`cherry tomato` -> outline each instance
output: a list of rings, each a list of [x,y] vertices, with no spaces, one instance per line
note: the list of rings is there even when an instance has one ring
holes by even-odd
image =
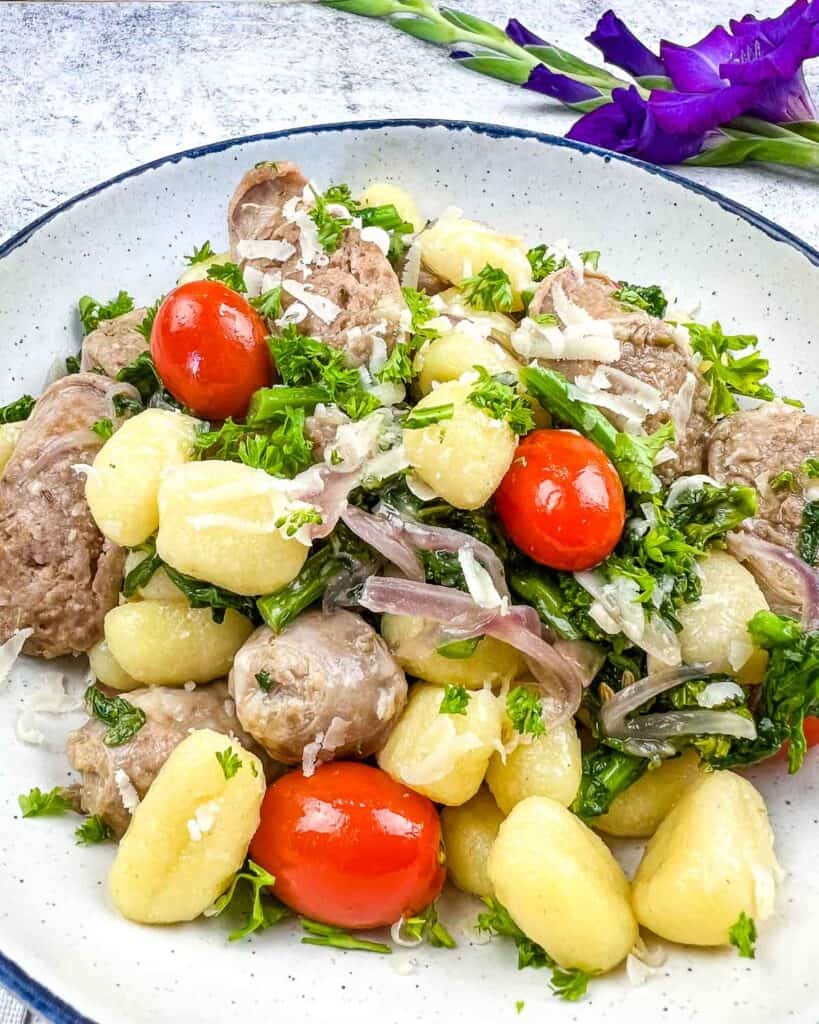
[[[537,562],[558,570],[577,571],[591,568],[611,553],[621,535],[625,519],[625,502],[622,484],[614,466],[601,449],[580,435],[567,430],[536,430],[520,442],[512,463],[495,495],[496,508],[505,528],[515,545]]]
[[[446,876],[439,856],[441,837],[439,818],[431,801],[396,782],[379,769],[350,761],[321,765],[309,779],[300,772],[287,774],[269,786],[261,808],[261,824],[250,846],[250,857],[276,877],[275,895],[299,913],[322,922],[352,929],[364,929],[387,925],[424,908],[439,895]]]
[[[245,415],[252,392],[271,383],[273,372],[265,339],[266,329],[262,319],[245,298],[218,281],[203,280],[187,283],[170,292],[157,311],[151,334],[151,353],[158,372],[171,394],[196,414],[209,419],[223,419]]]
[[[819,745],[819,717],[810,716],[805,718],[804,723],[804,730],[808,748]]]

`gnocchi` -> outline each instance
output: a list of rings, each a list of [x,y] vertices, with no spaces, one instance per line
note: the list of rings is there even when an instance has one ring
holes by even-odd
[[[90,669],[96,680],[116,690],[126,691],[138,688],[141,684],[130,676],[114,658],[106,641],[103,639],[96,643],[88,652]]]
[[[275,522],[287,514],[288,502],[277,481],[261,470],[239,463],[214,460],[187,464],[166,472],[159,489],[159,529],[157,537],[157,552],[163,560],[177,570],[243,595],[267,594],[282,587],[297,575],[308,554],[308,547],[297,539],[284,537]]]
[[[516,649],[491,637],[482,637],[472,654],[465,658],[448,658],[434,651],[415,650],[413,642],[429,624],[420,617],[383,614],[381,621],[381,632],[395,658],[407,672],[429,683],[460,685],[475,691],[487,684],[502,684],[515,678],[525,667],[524,659]]]
[[[556,726],[541,736],[531,738],[531,742],[522,742],[504,758],[498,753],[493,754],[487,773],[486,781],[501,811],[508,815],[519,802],[531,796],[547,796],[565,806],[571,804],[577,794],[582,772],[582,755],[580,743],[574,723],[570,721]]]
[[[473,797],[461,806],[444,808],[441,814],[441,824],[446,856],[446,862],[449,879],[461,890],[480,897],[491,896],[493,891],[487,870],[487,863],[490,851],[504,817],[491,794],[484,786]]]
[[[179,465],[191,459],[197,421],[190,417],[159,409],[148,409],[125,422],[102,447],[96,457],[86,482],[86,498],[94,519],[102,533],[117,544],[132,547],[140,544],[156,531],[159,522],[158,493],[162,474],[168,467]]]
[[[491,417],[467,400],[473,385],[467,382],[449,381],[421,399],[415,407],[415,413],[452,403],[453,417],[418,429],[404,429],[403,436],[407,457],[420,478],[438,494],[455,507],[465,509],[479,508],[490,499],[511,464],[517,444],[517,437],[505,422]]]
[[[265,790],[265,777],[260,760],[228,736],[206,729],[193,732],[173,750],[136,810],[130,826],[120,844],[109,877],[109,891],[115,907],[129,920],[153,925],[193,920],[205,911],[226,888],[235,872],[240,868],[260,819],[260,809]],[[238,758],[241,764],[229,779],[217,755]]]
[[[526,248],[521,238],[502,234],[481,224],[453,214],[446,214],[419,236],[423,263],[436,275],[455,284],[478,273],[486,266],[504,270],[510,278],[514,299],[513,310],[522,310],[521,292],[532,286],[531,267],[526,255]]]
[[[415,359],[414,370],[418,375],[417,384],[423,396],[432,391],[434,385],[458,379],[477,365],[483,366],[489,373],[517,372],[521,365],[498,343],[487,338],[474,337],[456,329],[439,337],[420,350]]]
[[[702,593],[699,601],[681,606],[678,614],[683,628],[678,635],[684,663],[715,662],[714,671],[736,674],[739,682],[744,684],[761,683],[767,662],[767,653],[753,646],[746,625],[757,611],[766,610],[768,605],[753,575],[731,555],[716,549],[698,563],[702,582]]]
[[[126,674],[142,685],[181,685],[188,682],[204,683],[227,674],[236,653],[253,630],[251,621],[232,609],[227,609],[222,623],[215,623],[210,608],[191,608],[186,603],[150,600],[124,604],[109,611],[104,620],[105,641],[111,656]]]
[[[407,706],[378,756],[378,765],[396,780],[440,803],[453,806],[463,804],[477,792],[483,780],[490,757],[500,742],[502,718],[501,704],[487,689],[471,693],[465,715],[440,713],[443,691],[438,687],[418,683],[412,690]]]
[[[758,923],[769,917],[774,910],[775,888],[779,870],[774,856],[773,836],[763,798],[748,781],[729,771],[710,772],[689,789],[660,825],[648,845],[633,882],[634,907],[640,924],[671,941],[700,946],[727,945],[730,930],[743,911]]]
[[[678,757],[663,761],[657,768],[650,769],[622,793],[615,798],[608,811],[590,822],[594,828],[607,834],[620,837],[649,837],[655,833],[659,825],[692,785],[704,775],[697,752],[690,750]]]
[[[565,968],[576,967],[591,973],[610,970],[626,958],[638,938],[637,922],[632,909],[628,881],[604,842],[559,802],[542,796],[532,796],[518,803],[500,827],[488,859],[488,873],[495,895],[524,933]]]
[[[13,453],[23,428],[23,423],[10,423],[0,425],[0,477],[2,476],[6,466]]]
[[[386,205],[393,205],[404,220],[412,224],[413,231],[417,232],[422,230],[426,222],[419,212],[414,200],[408,192],[399,186],[384,182],[374,182],[368,186],[359,198],[359,202],[362,206],[371,207]]]

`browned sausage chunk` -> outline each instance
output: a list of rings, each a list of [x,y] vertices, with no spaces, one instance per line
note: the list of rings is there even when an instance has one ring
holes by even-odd
[[[82,344],[81,367],[83,371],[100,371],[112,378],[116,378],[119,371],[132,362],[143,352],[148,350],[148,341],[137,329],[147,315],[147,309],[139,308],[109,320],[102,320],[97,328],[85,337]]]

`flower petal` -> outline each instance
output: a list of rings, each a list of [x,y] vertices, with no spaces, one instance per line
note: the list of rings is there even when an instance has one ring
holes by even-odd
[[[761,89],[757,86],[724,86],[709,93],[687,93],[656,90],[651,93],[650,104],[658,125],[663,131],[671,133],[683,132],[694,135],[704,133],[748,112],[761,95]]]
[[[580,103],[593,99],[599,99],[603,93],[593,87],[576,81],[568,76],[552,72],[540,63],[532,71],[529,78],[523,87],[547,95],[566,104]]]
[[[666,72],[663,61],[641,42],[612,10],[608,10],[600,17],[594,30],[586,39],[600,51],[606,61],[624,70],[635,77],[650,76],[664,76]]]
[[[510,19],[507,24],[505,30],[506,34],[512,41],[523,47],[531,45],[538,46],[547,46],[552,45],[532,32],[516,19]]]
[[[734,57],[738,49],[738,41],[721,26],[717,26],[700,41],[690,46],[686,46],[663,40],[660,47],[662,61],[676,89],[682,92],[708,92],[716,88],[723,88],[725,83],[721,80],[720,65]]]

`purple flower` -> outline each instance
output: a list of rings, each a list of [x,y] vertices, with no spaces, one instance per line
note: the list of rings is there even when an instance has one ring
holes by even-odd
[[[644,45],[612,10],[608,10],[599,19],[594,31],[587,37],[588,41],[601,51],[606,62],[611,63],[637,78],[645,76],[665,76],[666,72],[662,60]]]
[[[698,124],[695,131],[685,120],[676,122],[674,104],[658,103],[655,98],[660,93],[653,93],[649,101],[643,98],[635,86],[625,89],[615,89],[612,94],[612,102],[584,115],[567,134],[567,138],[592,144],[656,164],[677,164],[701,151],[708,129]],[[663,121],[671,127],[662,127],[657,113]],[[671,97],[678,94],[664,94]]]
[[[552,45],[532,32],[516,19],[510,19],[506,26],[505,32],[508,37],[518,45],[523,47],[530,46],[548,46]]]
[[[816,113],[805,83],[801,67],[804,60],[819,55],[819,0],[798,0],[776,18],[759,20],[748,14],[742,21],[731,21],[731,33],[719,25],[694,46],[684,46],[664,41],[660,44],[662,60],[676,89],[685,92],[705,93],[737,87],[756,89],[757,94],[744,112],[752,116],[775,122],[812,119]]]
[[[575,80],[565,75],[553,72],[546,68],[542,63],[534,67],[524,87],[531,90],[544,94],[565,104],[570,105],[600,98],[602,94],[598,89]]]

